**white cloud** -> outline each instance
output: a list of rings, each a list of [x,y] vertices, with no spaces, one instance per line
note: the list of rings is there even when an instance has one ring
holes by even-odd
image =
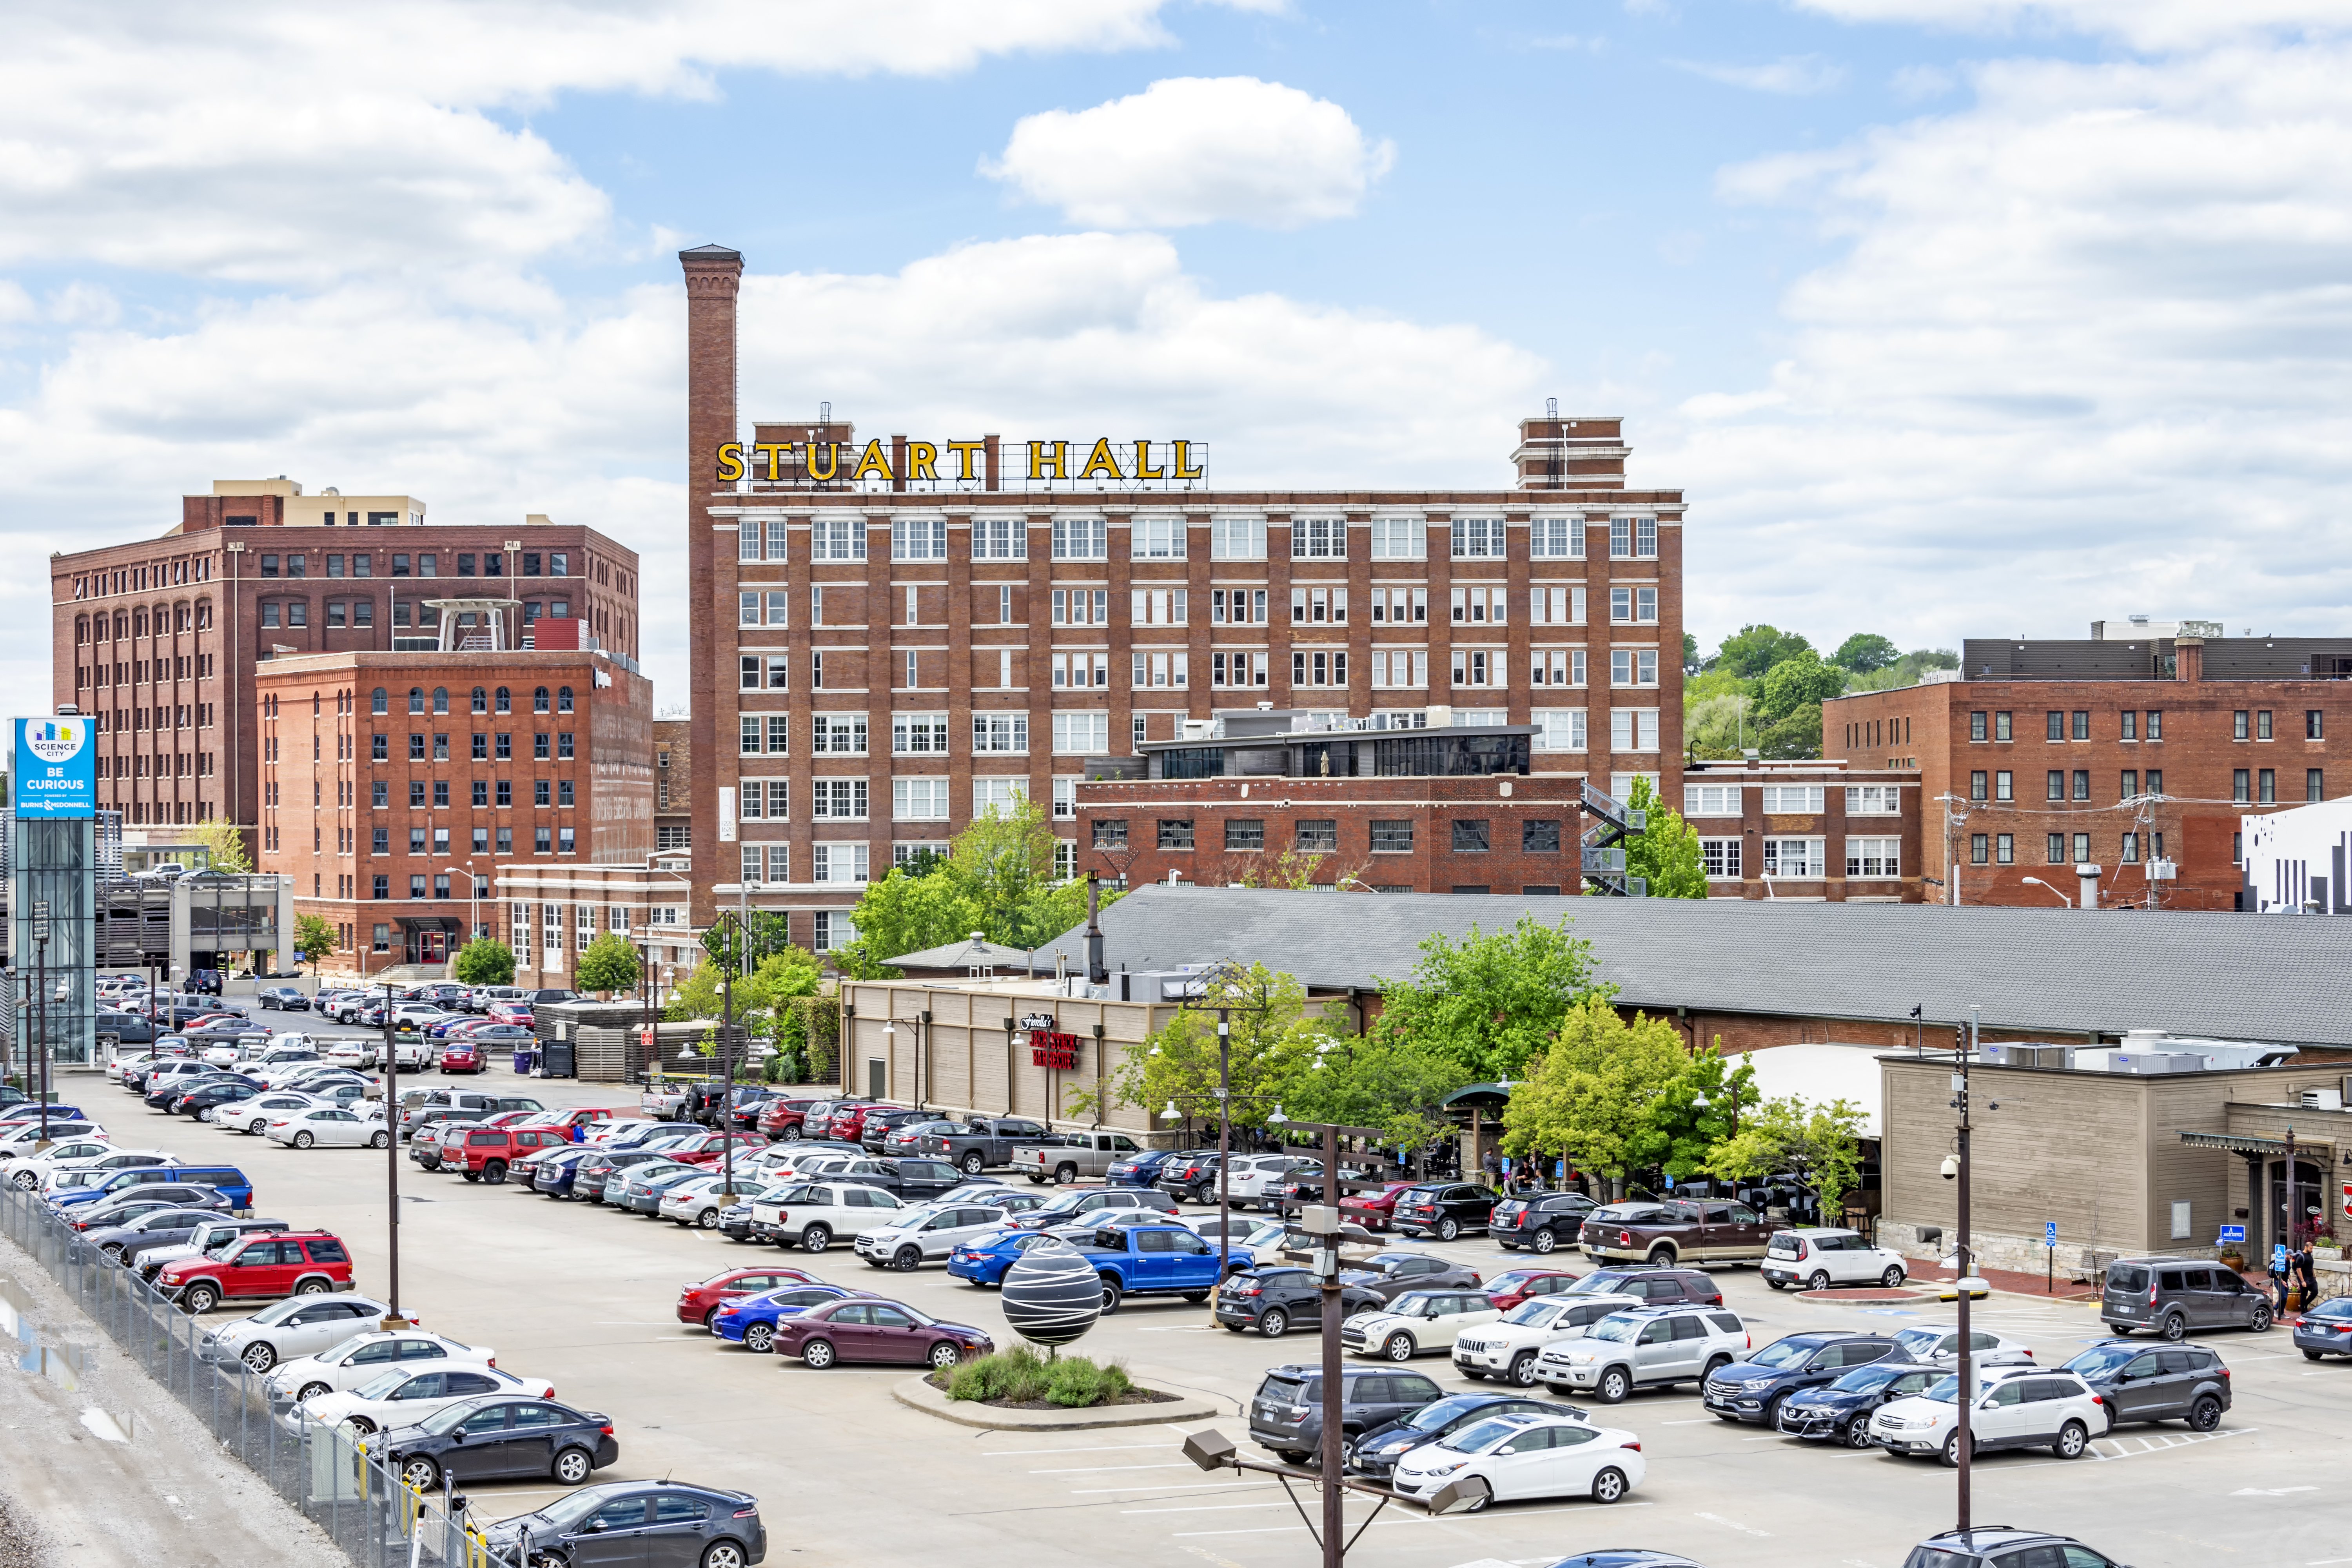
[[[1075,112],[1055,109],[1018,121],[1000,159],[982,162],[982,173],[1006,182],[1032,200],[1059,206],[1072,224],[1111,228],[1172,227],[1225,220],[1285,229],[1351,214],[1394,161],[1393,143],[1370,141],[1343,108],[1296,89],[1247,77],[1164,79],[1139,93]]]
[[[2011,62],[1978,68],[1973,108],[1874,132],[1831,152],[1759,160],[1723,174],[1727,197],[1808,205],[1848,250],[1788,292],[1789,351],[1766,385],[1690,401],[1668,468],[1702,500],[1694,524],[1725,523],[1697,584],[1694,619],[1722,628],[1761,616],[1829,632],[1873,619],[1905,643],[1984,634],[2083,635],[2082,622],[2130,609],[2214,616],[2277,632],[2339,630],[2352,614],[2352,524],[2339,505],[2352,475],[2352,101],[2341,91],[2352,48],[2308,46],[2226,49],[2152,63]],[[1733,586],[1765,602],[1729,603]]]
[[[1785,56],[1772,62],[1755,65],[1735,65],[1675,59],[1666,63],[1705,79],[1749,90],[1789,96],[1810,96],[1831,90],[1844,81],[1844,68],[1817,56]]]
[[[2113,37],[2148,49],[2179,49],[2266,35],[2336,34],[2352,26],[2352,15],[2339,0],[1796,0],[1800,5],[1850,22],[1900,23],[1995,33],[2078,32]]]

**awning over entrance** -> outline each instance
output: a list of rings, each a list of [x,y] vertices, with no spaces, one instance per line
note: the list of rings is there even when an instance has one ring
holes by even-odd
[[[403,915],[394,917],[398,923],[410,931],[446,931],[457,930],[459,923],[450,917]]]
[[[2185,1146],[2226,1152],[2250,1156],[2287,1157],[2291,1152],[2302,1158],[2312,1158],[2317,1152],[2333,1146],[2324,1142],[2299,1141],[2291,1147],[2285,1141],[2249,1136],[2183,1131],[2179,1135]]]

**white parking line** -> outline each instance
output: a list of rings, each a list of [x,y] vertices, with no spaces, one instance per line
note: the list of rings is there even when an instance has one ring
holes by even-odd
[[[1567,1512],[1588,1512],[1603,1506],[1612,1506],[1617,1511],[1651,1507],[1653,1503],[1644,1501],[1603,1505],[1586,1503],[1538,1509],[1489,1509],[1474,1515],[1445,1516],[1443,1522],[1454,1525],[1475,1525],[1481,1522],[1515,1520]],[[1201,1531],[1171,1532],[1171,1539],[1181,1540],[1225,1535],[1269,1533],[1306,1530],[1305,1524],[1294,1523],[1281,1526]],[[1429,1517],[1411,1515],[1370,1521],[1369,1528],[1397,1526],[1424,1526],[1440,1521]]]
[[[1076,1447],[1040,1449],[981,1451],[982,1457],[1041,1457],[1066,1454],[1128,1451],[1136,1452],[1166,1452],[1164,1446],[1157,1444],[1123,1444],[1118,1445]]]
[[[1189,1462],[1130,1465],[1102,1465],[1084,1467],[1033,1469],[1030,1474],[1094,1473],[1118,1470],[1154,1469],[1182,1469],[1194,1468]]]
[[[1728,1520],[1709,1512],[1697,1512],[1694,1516],[1750,1536],[1759,1538],[1770,1538],[1770,1533]]]
[[[1094,1495],[1150,1489],[1255,1489],[1269,1483],[1243,1483],[1229,1480],[1198,1483],[1135,1483],[1129,1486],[1071,1489],[1071,1495]]]

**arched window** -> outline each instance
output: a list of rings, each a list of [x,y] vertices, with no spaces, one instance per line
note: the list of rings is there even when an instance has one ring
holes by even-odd
[[[174,612],[175,629],[182,632],[192,630],[192,610],[189,604],[183,602],[175,605]]]
[[[168,605],[158,603],[153,607],[152,625],[155,635],[160,636],[165,635],[171,628],[170,611]]]
[[[572,689],[567,685],[559,689],[557,700],[557,711],[561,713],[571,713],[574,711],[574,698]]]
[[[320,717],[322,711],[321,703],[321,694],[314,690],[313,697],[313,719]]]
[[[446,688],[435,688],[433,694],[433,712],[436,715],[446,715],[449,710],[448,694]]]
[[[129,617],[124,612],[117,611],[113,617],[113,637],[118,640],[129,636]]]
[[[425,713],[425,694],[422,687],[412,687],[408,694],[408,712],[413,715]]]
[[[388,713],[388,693],[386,689],[379,687],[373,689],[371,700],[371,712],[374,715],[384,715]]]
[[[194,629],[201,631],[210,629],[213,623],[211,601],[198,601],[195,606],[194,622]]]
[[[532,712],[540,714],[544,714],[550,711],[550,689],[542,686],[534,689]]]
[[[488,712],[487,689],[478,686],[471,689],[470,698],[470,710],[477,715]]]
[[[145,610],[142,608],[134,612],[132,619],[132,632],[134,636],[144,637],[147,633],[147,615]]]
[[[499,714],[509,714],[512,710],[510,691],[509,688],[501,686],[495,690],[495,711]]]
[[[87,616],[77,617],[75,625],[75,640],[78,645],[87,644],[89,640],[89,623]]]

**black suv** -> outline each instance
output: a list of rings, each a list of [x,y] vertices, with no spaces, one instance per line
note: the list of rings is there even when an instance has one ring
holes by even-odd
[[[1797,1391],[1829,1384],[1847,1371],[1898,1354],[1896,1342],[1885,1335],[1814,1331],[1786,1335],[1742,1361],[1719,1368],[1703,1384],[1704,1407],[1720,1419],[1778,1426],[1781,1402]]]
[[[1856,1449],[1874,1447],[1869,1429],[1871,1414],[1891,1400],[1921,1394],[1951,1373],[1946,1369],[1906,1363],[1896,1357],[1872,1363],[1843,1373],[1828,1384],[1803,1389],[1782,1401],[1775,1425],[1778,1431],[1809,1441],[1836,1442]]]
[[[1397,1459],[1412,1448],[1432,1443],[1475,1422],[1501,1415],[1531,1414],[1590,1419],[1579,1407],[1520,1395],[1497,1393],[1474,1393],[1447,1395],[1389,1423],[1365,1430],[1349,1447],[1346,1458],[1346,1470],[1385,1481],[1392,1475]]]
[[[1629,1304],[1668,1305],[1685,1304],[1723,1305],[1721,1291],[1705,1273],[1695,1269],[1637,1268],[1603,1268],[1580,1278],[1559,1296],[1609,1294],[1630,1298]]]
[[[1425,1184],[1400,1194],[1391,1212],[1391,1224],[1397,1232],[1408,1236],[1433,1235],[1439,1240],[1450,1242],[1465,1232],[1487,1230],[1496,1194],[1488,1187],[1472,1183]]]
[[[909,1205],[924,1202],[963,1184],[964,1177],[956,1167],[943,1161],[902,1157],[875,1163],[882,1167],[880,1171],[843,1175],[842,1180],[882,1188],[894,1193]]]
[[[1266,1337],[1280,1337],[1294,1322],[1319,1328],[1323,1295],[1313,1274],[1303,1268],[1262,1268],[1234,1274],[1216,1293],[1214,1313],[1217,1323],[1234,1332],[1254,1331]],[[1355,1312],[1379,1310],[1385,1305],[1384,1299],[1365,1288],[1350,1286],[1342,1289],[1339,1311],[1342,1321]]]
[[[1496,1204],[1488,1220],[1489,1236],[1505,1250],[1515,1250],[1523,1246],[1538,1254],[1549,1254],[1560,1245],[1575,1243],[1584,1219],[1599,1206],[1593,1199],[1578,1194],[1554,1193],[1507,1197]]]
[[[1322,1375],[1319,1366],[1286,1364],[1269,1369],[1248,1405],[1251,1438],[1287,1461],[1297,1464],[1319,1448],[1322,1428]],[[1416,1372],[1350,1367],[1341,1373],[1341,1418],[1344,1435],[1350,1436],[1390,1423],[1440,1398],[1443,1392],[1433,1380]]]
[[[2100,1397],[2109,1415],[2108,1431],[2124,1423],[2183,1419],[2195,1431],[2213,1431],[2231,1404],[2231,1374],[2214,1352],[2200,1347],[2154,1349],[2125,1341],[2105,1341],[2065,1362],[2063,1369],[2076,1373]]]
[[[1345,1264],[1341,1273],[1342,1283],[1366,1290],[1382,1301],[1388,1301],[1408,1290],[1423,1289],[1479,1289],[1483,1282],[1478,1271],[1423,1254],[1401,1251],[1381,1253],[1361,1260]]]
[[[1916,1545],[1905,1562],[1904,1568],[2040,1568],[2046,1563],[2051,1568],[2128,1568],[2069,1537],[1998,1524],[1941,1533]],[[2045,1552],[2028,1552],[2026,1548],[2044,1548]]]
[[[2179,1341],[2192,1329],[2231,1327],[2263,1331],[2272,1327],[2274,1313],[2268,1299],[2228,1268],[2160,1258],[2122,1258],[2109,1265],[2105,1274],[2100,1312],[2112,1334],[2126,1335],[2139,1328],[2154,1328],[2168,1340]]]
[[[904,1109],[883,1111],[869,1111],[863,1120],[859,1142],[869,1153],[881,1154],[888,1132],[907,1124],[939,1120],[935,1111]]]

